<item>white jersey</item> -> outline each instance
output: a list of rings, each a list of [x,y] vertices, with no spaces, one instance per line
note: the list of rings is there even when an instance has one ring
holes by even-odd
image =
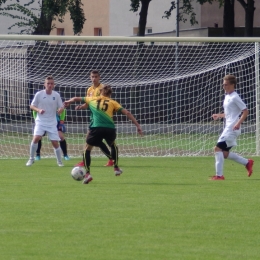
[[[60,96],[58,92],[54,91],[53,90],[51,94],[46,94],[46,90],[41,90],[35,94],[34,98],[30,104],[40,109],[46,110],[43,114],[37,113],[37,116],[35,120],[35,123],[42,126],[52,126],[57,125],[57,119],[56,117],[57,109],[63,107],[63,104]]]
[[[226,124],[225,128],[230,130],[232,131],[234,126],[238,121],[242,111],[246,109],[247,108],[245,103],[242,100],[238,94],[235,91],[230,94],[227,94],[225,97],[224,102],[223,104]]]
[[[218,142],[222,142],[225,141],[227,145],[227,147],[232,147],[237,145],[236,139],[241,133],[241,127],[237,130],[233,130],[234,125],[238,122],[240,116],[242,111],[247,108],[245,104],[236,92],[232,92],[231,94],[227,94],[225,97],[223,105],[224,109],[226,124],[225,128],[218,140]]]

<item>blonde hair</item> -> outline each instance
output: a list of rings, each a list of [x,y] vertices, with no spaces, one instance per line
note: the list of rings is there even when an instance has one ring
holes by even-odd
[[[231,75],[227,75],[222,79],[225,80],[229,81],[230,84],[234,84],[235,87],[237,83],[237,80],[235,76],[230,74]]]
[[[110,85],[105,85],[100,89],[100,93],[105,96],[108,97],[110,97],[112,93],[112,89]]]
[[[53,76],[48,76],[44,79],[47,80],[54,80]]]

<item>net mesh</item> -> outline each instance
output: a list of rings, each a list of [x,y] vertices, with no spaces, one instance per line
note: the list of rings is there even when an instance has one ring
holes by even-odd
[[[118,114],[114,116],[118,132],[117,142],[121,156],[179,156],[212,155],[212,150],[223,127],[223,121],[213,121],[211,114],[223,112],[222,103],[225,96],[222,87],[222,78],[227,74],[234,74],[238,80],[237,90],[249,108],[250,113],[242,128],[243,133],[239,138],[236,151],[245,155],[256,155],[255,139],[256,104],[255,79],[255,43],[187,42],[180,43],[170,42],[156,42],[156,37],[153,42],[139,44],[135,42],[99,41],[74,42],[48,41],[0,41],[0,158],[17,158],[28,157],[34,121],[29,106],[30,102],[37,91],[43,88],[44,79],[51,74],[55,80],[55,90],[59,92],[63,100],[76,96],[84,97],[86,90],[91,84],[89,74],[92,69],[100,70],[102,83],[111,85],[113,89],[113,98],[134,115],[141,125],[144,132],[144,137],[139,137],[133,124],[124,116]],[[85,143],[85,136],[88,128],[89,116],[89,111],[75,111],[73,104],[67,111],[67,115],[65,123],[67,131],[65,135],[68,146],[68,153],[72,158],[81,156]],[[43,137],[42,156],[54,156],[49,140]],[[93,155],[103,156],[98,149],[94,149]]]

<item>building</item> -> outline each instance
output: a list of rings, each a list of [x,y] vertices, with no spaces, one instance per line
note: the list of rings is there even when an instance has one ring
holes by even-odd
[[[86,19],[85,25],[81,35],[84,36],[131,36],[137,34],[139,19],[139,12],[133,13],[130,9],[130,0],[82,0],[84,5],[83,7]],[[146,28],[146,33],[156,33],[170,31],[174,30],[176,26],[175,16],[174,13],[170,19],[162,18],[164,11],[169,10],[169,1],[161,1],[155,0],[150,2]],[[68,13],[63,23],[55,22],[56,29],[52,31],[52,35],[73,35],[73,27]]]
[[[130,0],[82,0],[86,21],[81,35],[86,36],[132,36],[137,34],[139,19],[139,12],[133,13],[130,9]],[[222,36],[223,18],[223,7],[219,8],[219,2],[208,3],[201,5],[193,0],[194,9],[198,23],[192,27],[187,16],[187,23],[180,22],[180,36],[198,36],[202,37],[213,36]],[[176,36],[176,11],[174,9],[170,19],[162,18],[164,12],[170,8],[170,1],[152,0],[149,5],[146,29],[146,34],[152,36]],[[244,36],[245,12],[240,3],[235,0],[235,18],[236,36]],[[73,26],[70,18],[70,14],[66,14],[63,24],[57,21],[52,24],[56,26],[51,33],[53,35],[73,35]],[[10,30],[8,28],[18,21],[14,19],[4,16],[0,16],[1,27],[0,34],[15,33],[20,33],[21,29],[15,27]],[[255,12],[254,19],[255,35],[260,37],[260,18],[257,14],[260,10],[260,1],[255,1]],[[29,6],[32,8],[39,9],[39,3],[36,1]],[[28,3],[28,0],[20,0],[20,4]],[[37,9],[32,11],[37,14]],[[14,10],[13,14],[17,13]]]

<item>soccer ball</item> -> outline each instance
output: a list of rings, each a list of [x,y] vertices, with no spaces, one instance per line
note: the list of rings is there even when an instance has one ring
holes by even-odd
[[[74,180],[79,181],[83,180],[86,173],[86,172],[85,168],[81,167],[74,167],[71,172],[71,175]]]

